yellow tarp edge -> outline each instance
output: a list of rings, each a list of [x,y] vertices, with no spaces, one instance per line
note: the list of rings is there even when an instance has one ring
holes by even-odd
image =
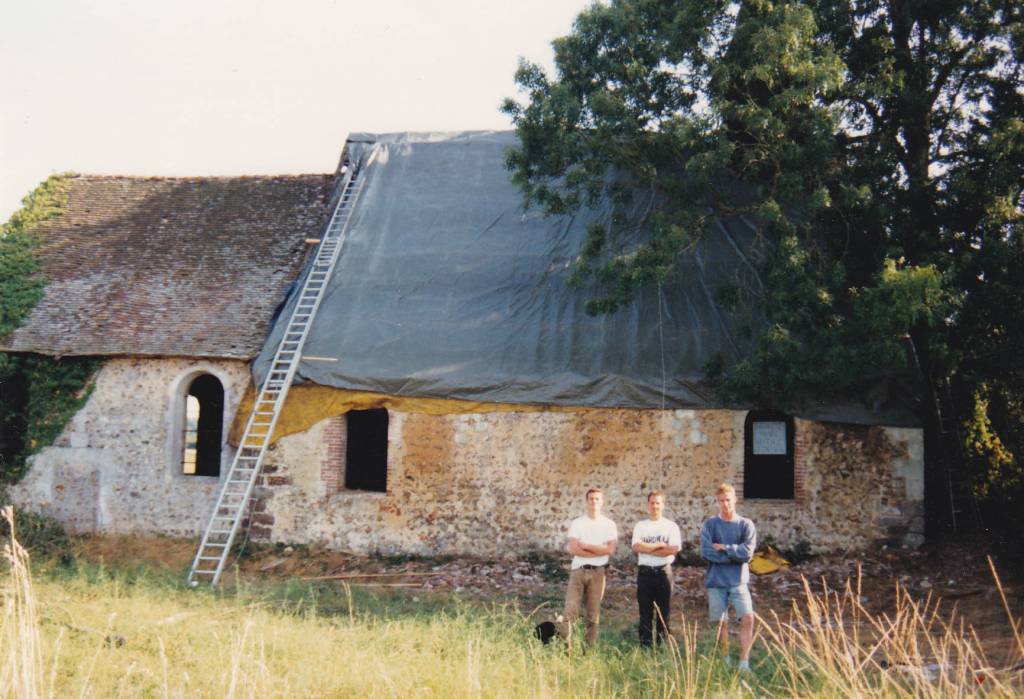
[[[363,410],[382,407],[401,412],[435,415],[500,412],[581,412],[594,409],[581,407],[477,402],[442,398],[408,397],[369,392],[353,391],[314,384],[291,386],[271,439],[271,445],[286,436],[306,431],[321,420],[344,414],[351,410]],[[250,383],[239,405],[228,436],[229,444],[238,446],[252,410],[256,391]]]
[[[773,573],[783,568],[788,568],[790,563],[785,559],[773,548],[768,546],[765,551],[759,551],[755,553],[749,564],[750,571],[758,575],[763,575]]]

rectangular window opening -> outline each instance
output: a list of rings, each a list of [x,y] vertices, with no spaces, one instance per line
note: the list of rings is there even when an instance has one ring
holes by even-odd
[[[386,409],[351,410],[346,415],[347,427],[345,477],[345,489],[381,492],[387,492],[388,413]]]
[[[751,411],[745,421],[744,438],[745,444],[743,493],[744,499],[772,499],[793,500],[795,494],[794,443],[793,422],[791,417],[774,413]]]

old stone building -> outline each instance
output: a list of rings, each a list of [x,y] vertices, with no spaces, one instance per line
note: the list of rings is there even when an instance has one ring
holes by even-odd
[[[916,545],[923,539],[923,433],[899,408],[880,398],[842,406],[817,404],[794,416],[718,404],[702,386],[700,367],[711,356],[743,353],[741,325],[755,321],[716,306],[714,278],[746,269],[743,221],[722,221],[722,242],[709,241],[665,288],[658,287],[616,318],[589,316],[564,281],[586,217],[556,222],[522,210],[501,164],[510,134],[353,136],[348,156],[367,178],[342,254],[305,349],[298,386],[292,389],[260,479],[248,524],[253,537],[282,542],[318,542],[344,551],[500,555],[562,548],[567,522],[581,511],[584,489],[599,484],[623,535],[644,512],[645,492],[656,487],[668,493],[667,513],[695,538],[701,520],[713,512],[713,487],[723,480],[737,484],[744,512],[783,545],[807,540],[815,549],[858,548],[880,541]],[[273,318],[330,216],[337,198],[335,175],[284,177],[167,179],[76,177],[61,217],[42,226],[46,293],[25,323],[0,342],[2,351],[106,357],[90,397],[56,442],[33,457],[30,472],[10,491],[18,505],[55,516],[74,530],[197,535],[209,515],[252,401],[252,372],[259,381],[282,328]]]

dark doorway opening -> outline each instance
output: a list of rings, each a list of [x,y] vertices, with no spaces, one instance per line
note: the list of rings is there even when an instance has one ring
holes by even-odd
[[[347,435],[345,481],[345,487],[350,489],[386,492],[387,484],[388,413],[386,409],[351,410],[347,414]]]
[[[25,449],[26,416],[28,405],[28,383],[22,371],[15,368],[9,373],[0,373],[0,466],[5,466],[13,462]]]
[[[794,434],[792,417],[778,413],[751,410],[746,417],[744,433],[745,441],[744,476],[743,488],[745,499],[793,499],[795,478],[794,465]]]

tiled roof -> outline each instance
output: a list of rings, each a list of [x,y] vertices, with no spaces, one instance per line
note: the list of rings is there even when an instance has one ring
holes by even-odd
[[[58,355],[142,355],[252,358],[260,349],[272,314],[288,284],[297,277],[308,248],[303,239],[319,237],[327,218],[334,177],[330,175],[209,178],[157,178],[78,176],[70,180],[69,197],[62,216],[39,227],[44,242],[39,254],[48,283],[44,296],[21,326],[0,341],[0,349]]]

